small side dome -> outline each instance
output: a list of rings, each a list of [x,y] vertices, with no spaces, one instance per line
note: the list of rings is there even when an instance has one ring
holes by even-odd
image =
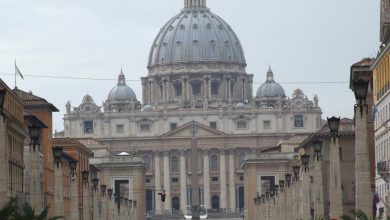
[[[244,108],[247,106],[243,103],[237,103],[236,108]]]
[[[264,83],[258,88],[256,96],[257,98],[268,97],[285,97],[285,92],[282,86],[276,82],[275,82],[274,78],[273,73],[270,67],[267,73],[267,79],[265,83]]]
[[[126,83],[125,76],[121,69],[121,73],[120,73],[118,78],[118,82],[117,86],[110,90],[107,100],[110,101],[126,101],[131,100],[135,101],[137,100],[136,96],[134,92]]]
[[[142,108],[142,111],[149,112],[149,111],[153,111],[154,109],[155,108],[151,105],[147,104]]]

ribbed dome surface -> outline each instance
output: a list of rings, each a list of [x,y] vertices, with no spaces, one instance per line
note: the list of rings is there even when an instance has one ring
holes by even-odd
[[[109,93],[107,101],[122,101],[133,100],[137,100],[136,96],[134,92],[126,83],[125,77],[122,71],[121,72],[118,78],[118,83]]]
[[[273,73],[270,67],[267,73],[267,79],[265,83],[264,83],[258,88],[256,97],[260,98],[265,97],[284,97],[285,95],[285,93],[283,87],[274,80]]]
[[[160,31],[155,39],[151,49],[148,65],[149,69],[163,65],[171,65],[187,63],[230,63],[245,67],[246,63],[242,47],[237,36],[231,28],[226,22],[206,8],[206,0],[200,0],[193,3],[186,0],[185,5],[180,14],[173,17]]]

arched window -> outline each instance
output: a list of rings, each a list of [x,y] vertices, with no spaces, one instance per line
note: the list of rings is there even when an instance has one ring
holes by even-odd
[[[146,169],[150,169],[151,165],[150,163],[151,163],[149,156],[145,155],[143,158],[145,166],[146,164]]]
[[[212,197],[212,209],[219,209],[219,197],[215,195],[215,196]]]
[[[173,156],[172,159],[171,164],[171,168],[172,172],[178,172],[179,167],[178,160],[177,156]]]
[[[180,199],[177,197],[173,197],[172,200],[172,210],[175,211],[181,210],[180,209]]]
[[[212,155],[211,158],[211,171],[217,171],[218,169],[218,157],[216,155]]]

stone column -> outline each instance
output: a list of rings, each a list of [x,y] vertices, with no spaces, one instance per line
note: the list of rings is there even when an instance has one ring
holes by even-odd
[[[189,78],[187,78],[186,81],[186,89],[185,93],[186,91],[187,100],[190,100],[191,99],[190,92]]]
[[[154,100],[153,101],[154,93],[153,95],[154,91],[154,88],[153,79],[149,79],[148,84],[149,82],[149,94],[148,98],[149,100],[149,104],[152,104]]]
[[[56,166],[56,164],[54,169],[55,171],[55,177],[54,196],[55,197],[54,200],[55,204],[54,208],[54,212],[56,216],[64,216],[64,204],[63,187],[62,170],[62,166],[60,162],[59,167]]]
[[[187,151],[183,150],[181,151],[180,152],[180,207],[183,213],[184,212],[187,210],[187,178],[186,159],[186,152]]]
[[[210,201],[211,203],[210,194],[210,173],[209,164],[210,166],[209,159],[209,153],[206,149],[204,152],[203,150],[203,168],[204,166],[203,175],[204,194],[204,205],[206,209],[207,209],[211,208]]]
[[[36,210],[41,210],[42,208],[42,191],[40,185],[40,179],[41,179],[40,175],[39,162],[40,164],[39,155],[39,146],[35,146],[35,151],[31,146],[29,150],[30,158],[30,169],[28,170],[27,171],[30,176],[29,183],[30,202],[33,208],[34,206]]]
[[[332,137],[329,141],[330,145],[330,187],[329,191],[330,195],[330,211],[329,215],[330,219],[338,219],[343,214],[342,203],[341,180],[340,170],[340,166],[339,145],[338,138],[335,139],[334,143]]]
[[[169,155],[169,151],[164,151],[164,158],[163,162],[164,166],[164,188],[166,195],[166,200],[164,204],[164,210],[171,211],[171,203],[170,184],[170,168],[169,164],[170,160]]]
[[[302,209],[303,219],[311,219],[310,208],[310,177],[308,172],[307,174],[304,170],[305,173],[302,173],[301,189],[302,191]]]
[[[230,150],[229,153],[229,202],[230,200],[229,207],[230,209],[235,210],[236,206],[236,199],[235,188],[236,190],[235,183],[235,171],[234,154],[234,150]]]
[[[182,88],[182,92],[181,96],[182,100],[186,100],[186,84],[185,86],[186,81],[185,78],[182,78],[181,83]]]
[[[160,181],[161,176],[160,165],[160,153],[161,152],[158,151],[154,152],[154,162],[155,168],[154,167],[155,180],[155,196],[154,194],[155,202],[155,210],[157,213],[161,213],[162,209],[162,205],[160,197],[160,196],[157,194],[162,192],[161,183],[161,179]]]
[[[222,209],[226,209],[227,207],[227,195],[226,182],[227,184],[226,177],[226,168],[225,151],[223,150],[221,151],[220,152],[220,208]]]
[[[78,193],[78,186],[77,188],[78,183],[77,178],[77,176],[76,173],[74,179],[71,180],[70,199],[71,199],[70,204],[71,202],[71,219],[77,219],[79,218],[79,214],[78,199],[79,198]]]
[[[90,194],[90,190],[89,183],[84,184],[86,185],[83,184],[83,220],[89,220],[91,219],[90,210],[90,199],[91,201]]]
[[[314,181],[313,186],[314,184],[314,216],[324,216],[324,205],[323,196],[322,169],[322,160],[321,158],[318,162],[317,159],[314,159],[314,175],[313,177]]]
[[[373,193],[371,190],[370,165],[370,155],[369,148],[367,140],[368,139],[367,132],[367,114],[365,106],[362,113],[359,108],[356,109],[355,118],[356,127],[355,142],[355,169],[356,181],[355,179],[356,187],[356,193],[355,202],[357,210],[362,210],[370,219],[373,215],[372,205],[373,201]]]
[[[166,101],[166,83],[165,78],[163,78],[162,83],[162,90],[163,88],[162,93],[162,101]]]

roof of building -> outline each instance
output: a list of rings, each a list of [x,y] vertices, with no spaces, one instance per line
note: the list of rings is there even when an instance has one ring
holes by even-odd
[[[30,91],[31,92],[26,92],[15,87],[13,90],[13,91],[17,96],[21,98],[27,107],[32,106],[44,106],[48,107],[54,112],[59,112],[59,111],[53,104],[49,102],[45,99],[35,95]]]
[[[161,28],[152,45],[149,57],[148,68],[152,68],[162,65],[167,65],[189,63],[234,63],[245,67],[246,63],[243,50],[237,36],[228,23],[212,12],[206,6],[206,0],[195,2],[185,1],[185,5],[181,12],[172,18]]]

